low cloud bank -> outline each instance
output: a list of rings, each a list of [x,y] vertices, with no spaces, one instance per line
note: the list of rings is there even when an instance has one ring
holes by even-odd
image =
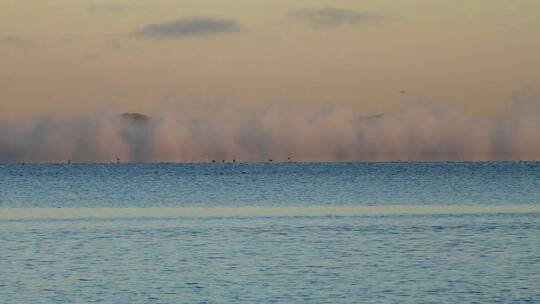
[[[311,113],[280,110],[271,110],[251,117],[249,121],[229,121],[217,118],[213,120],[196,120],[178,115],[145,116],[136,114],[100,114],[59,118],[46,117],[32,120],[0,122],[0,162],[102,162],[114,162],[118,157],[124,162],[158,162],[162,161],[195,162],[230,160],[245,161],[286,161],[290,156],[293,161],[369,161],[416,160],[420,161],[471,160],[540,160],[540,104],[528,104],[513,107],[498,117],[480,117],[450,109],[425,106],[413,106],[398,112],[369,116],[357,115],[346,109],[336,108]]]

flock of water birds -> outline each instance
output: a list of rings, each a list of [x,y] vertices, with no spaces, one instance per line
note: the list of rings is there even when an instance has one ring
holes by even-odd
[[[215,159],[205,159],[204,163],[237,163],[237,159],[235,159],[229,160],[223,159],[220,161],[219,161]],[[121,160],[120,158],[116,158],[116,164],[121,164]],[[267,161],[265,162],[272,163],[274,162],[274,159],[267,159]],[[288,156],[290,157],[287,157],[287,162],[292,162],[292,157]],[[71,159],[67,159],[67,164],[71,164],[73,163]],[[20,165],[26,165],[27,163],[25,162],[21,162]]]

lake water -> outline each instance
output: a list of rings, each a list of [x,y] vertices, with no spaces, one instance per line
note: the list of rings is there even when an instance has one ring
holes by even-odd
[[[364,163],[184,164],[84,164],[0,165],[0,303],[282,303],[540,303],[540,162],[485,162],[481,163]]]

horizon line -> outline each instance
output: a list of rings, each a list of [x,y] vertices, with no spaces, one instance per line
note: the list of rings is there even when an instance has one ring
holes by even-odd
[[[325,160],[316,161],[288,160],[282,161],[273,159],[270,161],[235,161],[229,160],[221,161],[215,160],[215,162],[209,161],[139,161],[116,162],[117,161],[103,162],[99,161],[93,162],[75,162],[71,161],[63,162],[57,162],[53,161],[49,162],[45,161],[41,162],[41,161],[34,162],[30,161],[24,162],[0,162],[0,165],[56,165],[101,164],[105,165],[110,164],[118,165],[141,164],[208,164],[212,165],[227,164],[313,164],[352,163],[364,163],[368,164],[377,163],[540,163],[540,159],[486,160],[379,160],[375,161],[363,160],[323,161]]]

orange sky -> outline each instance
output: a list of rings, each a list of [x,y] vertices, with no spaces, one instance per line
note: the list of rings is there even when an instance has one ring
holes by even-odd
[[[196,116],[211,116],[217,105],[232,105],[256,110],[271,107],[293,107],[297,110],[316,110],[330,106],[345,107],[365,115],[395,110],[408,104],[422,102],[446,104],[477,113],[493,113],[508,106],[516,92],[535,91],[540,85],[540,0],[466,0],[444,1],[420,0],[321,1],[203,0],[182,1],[164,0],[146,1],[0,0],[0,119],[51,113],[75,113],[104,110],[155,113],[170,109],[188,109]]]

